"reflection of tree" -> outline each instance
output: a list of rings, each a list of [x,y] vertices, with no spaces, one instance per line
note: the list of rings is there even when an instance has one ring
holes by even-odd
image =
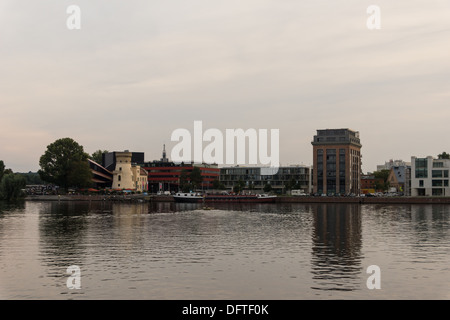
[[[67,267],[73,264],[79,264],[80,254],[84,251],[83,241],[88,225],[87,216],[92,205],[90,202],[48,202],[40,209],[39,228],[41,242],[40,247],[42,257],[47,264],[52,266]]]
[[[362,235],[361,226],[361,217],[360,206],[357,204],[319,204],[313,207],[314,227],[312,243],[313,243],[312,252],[312,271],[316,286],[314,289],[325,290],[356,290],[359,286],[359,277],[362,273],[361,260]]]

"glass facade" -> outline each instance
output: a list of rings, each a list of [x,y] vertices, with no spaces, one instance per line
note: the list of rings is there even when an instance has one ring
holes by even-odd
[[[417,158],[415,161],[415,178],[428,178],[428,162],[426,158]]]

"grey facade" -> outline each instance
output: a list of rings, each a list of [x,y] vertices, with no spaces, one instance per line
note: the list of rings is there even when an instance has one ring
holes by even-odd
[[[278,172],[274,169],[265,167],[225,167],[220,169],[220,182],[223,183],[227,190],[232,190],[234,186],[240,182],[245,183],[245,189],[247,190],[262,191],[267,183],[272,187],[272,191],[279,193],[285,193],[287,190],[286,186],[294,182],[306,193],[310,193],[312,190],[311,181],[311,168],[307,166],[302,166],[287,166],[278,168]]]

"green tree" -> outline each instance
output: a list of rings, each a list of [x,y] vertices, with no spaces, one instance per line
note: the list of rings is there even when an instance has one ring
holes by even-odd
[[[26,186],[26,182],[25,178],[21,175],[12,173],[9,173],[4,175],[1,181],[0,186],[0,198],[9,201],[18,199],[24,196],[23,190]]]
[[[1,182],[5,172],[5,166],[3,160],[0,160],[0,182]]]
[[[263,188],[264,192],[270,192],[272,190],[272,186],[270,184],[266,183]]]
[[[240,193],[245,187],[245,182],[241,180],[240,180],[234,185],[233,190],[233,192],[238,193]]]
[[[193,188],[194,190],[200,188],[203,181],[203,175],[202,177],[200,168],[196,167],[193,167],[193,168],[189,176],[190,176],[190,180]]]
[[[223,190],[225,189],[225,185],[217,179],[212,182],[213,189],[218,190]]]
[[[382,169],[384,170],[374,172],[373,174],[376,179],[380,179],[380,182],[377,181],[375,184],[375,188],[378,189],[385,191],[389,189],[390,183],[389,184],[388,179],[390,172],[390,170],[386,169]]]
[[[103,154],[110,152],[107,150],[100,150],[100,149],[92,153],[92,154],[89,158],[95,162],[99,164],[102,164],[103,160]]]
[[[444,152],[438,155],[439,160],[440,159],[450,159],[450,154],[449,154],[445,152]]]
[[[83,147],[71,138],[63,138],[58,140],[47,146],[47,149],[41,157],[39,162],[41,169],[38,171],[41,179],[47,182],[55,184],[67,190],[68,187],[83,187],[89,184],[92,179],[92,174],[87,174],[88,170],[90,173],[89,165],[87,160],[89,156],[86,152],[85,154]],[[77,176],[79,172],[81,176]]]
[[[21,175],[25,178],[27,186],[28,185],[39,185],[44,184],[44,183],[37,172],[31,172],[31,171],[27,173],[16,173],[20,175]]]

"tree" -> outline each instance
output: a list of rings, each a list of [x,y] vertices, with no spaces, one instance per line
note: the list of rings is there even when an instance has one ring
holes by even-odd
[[[380,182],[377,181],[375,184],[375,188],[378,189],[385,191],[389,189],[390,183],[388,182],[388,178],[390,174],[390,170],[384,169],[383,170],[374,172],[373,174],[376,179],[380,179]]]
[[[444,152],[438,155],[439,160],[440,159],[450,159],[450,154],[449,154],[445,152]]]
[[[103,151],[99,149],[93,153],[92,154],[89,158],[95,162],[99,164],[102,164],[103,160],[103,154],[110,152],[107,150],[103,150]]]
[[[38,171],[41,179],[47,182],[55,184],[67,190],[68,187],[83,187],[89,184],[92,179],[92,174],[86,174],[91,171],[87,160],[89,156],[86,152],[85,154],[83,147],[71,138],[63,138],[57,140],[48,146],[46,151],[40,158],[39,162],[41,169]]]
[[[202,177],[200,168],[194,166],[190,174],[190,179],[192,186],[194,190],[200,187],[203,181],[203,175]]]
[[[4,175],[1,181],[0,186],[0,198],[9,201],[18,199],[24,196],[22,191],[26,186],[26,181],[24,177],[18,174],[10,173]]]
[[[0,160],[0,182],[2,181],[3,175],[4,175],[5,167],[3,160]]]
[[[272,186],[268,183],[266,183],[263,188],[264,192],[270,192],[272,190]]]
[[[234,185],[233,190],[233,192],[238,193],[239,193],[243,190],[245,186],[245,182],[244,182],[241,180],[240,180]]]
[[[212,182],[213,189],[218,190],[223,190],[225,189],[225,185],[217,179]]]

